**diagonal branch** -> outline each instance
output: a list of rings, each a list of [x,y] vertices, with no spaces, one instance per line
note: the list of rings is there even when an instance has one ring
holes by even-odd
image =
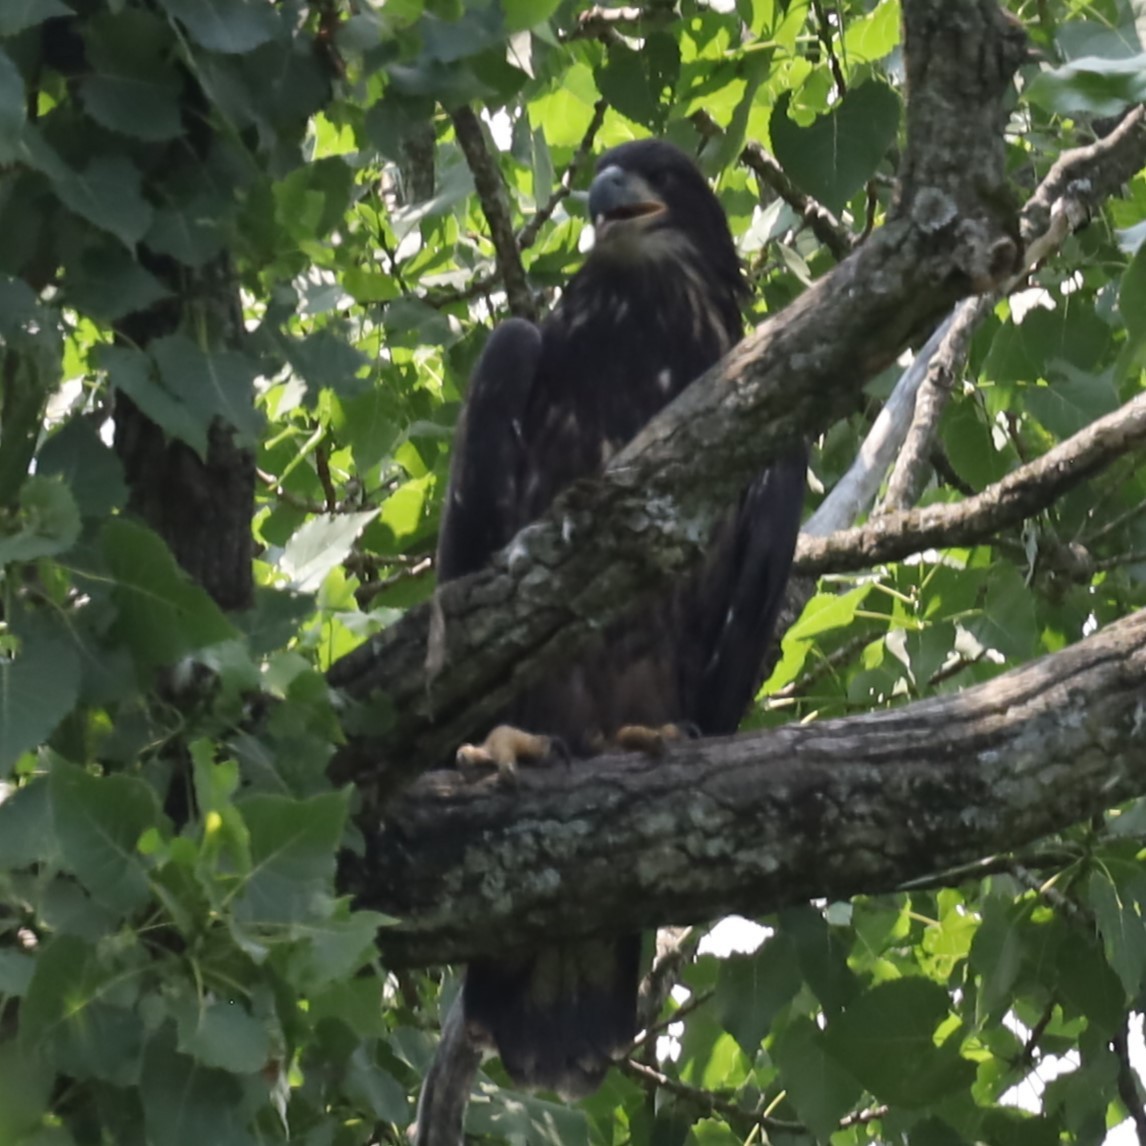
[[[602,98],[596,101],[592,117],[586,130],[556,188],[552,191],[545,204],[540,207],[518,234],[517,241],[519,250],[526,250],[534,243],[542,227],[549,219],[558,206],[572,191],[573,182],[588,159],[598,133],[603,125],[608,106],[607,101]]]
[[[525,274],[512,222],[507,194],[495,157],[487,145],[483,125],[473,108],[463,105],[451,113],[456,135],[474,180],[474,185],[490,229],[490,236],[495,250],[498,273],[504,285],[511,313],[517,316],[532,319],[536,318],[537,308]]]
[[[898,207],[885,227],[781,314],[767,322],[674,402],[617,456],[599,481],[572,486],[542,519],[526,528],[486,570],[438,589],[433,604],[416,610],[332,667],[328,679],[349,698],[365,702],[377,724],[378,692],[388,697],[391,725],[372,745],[360,741],[341,756],[335,774],[363,785],[368,803],[407,781],[487,722],[526,681],[556,663],[647,594],[667,585],[698,562],[714,525],[754,473],[851,409],[858,387],[895,358],[903,344],[931,328],[959,297],[1003,279],[1017,265],[1018,247],[997,207],[1005,174],[1001,132],[1011,77],[1026,44],[990,0],[913,0],[904,6],[908,50],[931,62],[910,75],[915,111],[909,109],[904,181]],[[425,672],[432,613],[435,618],[434,676]]]
[[[741,162],[755,173],[760,181],[767,185],[803,219],[817,239],[827,247],[836,260],[843,260],[857,244],[855,238],[847,227],[827,208],[798,188],[787,175],[776,159],[757,142],[753,141],[746,145],[741,155]]]
[[[980,494],[955,504],[941,504],[878,516],[865,525],[821,537],[801,534],[794,567],[805,575],[863,569],[931,548],[964,545],[983,541],[1001,529],[1012,526],[1045,509],[1066,491],[1123,455],[1146,449],[1146,394],[1141,394],[1118,410],[1101,418],[1033,462],[1017,469]]]
[[[814,898],[885,892],[913,880],[1021,846],[1146,790],[1146,617],[1144,610],[1075,645],[964,692],[873,714],[681,744],[660,760],[616,754],[569,768],[534,768],[510,788],[491,777],[474,784],[451,771],[426,775],[395,800],[382,827],[368,831],[366,859],[348,861],[347,891],[399,920],[378,934],[382,957],[392,966],[488,957],[557,937],[606,936],[668,924],[701,922],[732,913],[754,916]]]

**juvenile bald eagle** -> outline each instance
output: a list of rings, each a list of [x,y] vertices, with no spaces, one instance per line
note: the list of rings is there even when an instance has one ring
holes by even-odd
[[[478,570],[574,480],[596,474],[652,417],[741,339],[746,285],[722,207],[691,160],[668,143],[648,139],[618,146],[601,157],[588,197],[596,244],[550,315],[538,326],[515,318],[496,328],[477,364],[458,431],[438,553],[438,575],[443,582]],[[806,460],[801,450],[755,477],[714,533],[702,569],[608,628],[595,646],[521,695],[503,716],[508,725],[561,740],[579,757],[614,741],[624,726],[693,726],[703,734],[733,733],[751,700],[790,568],[800,517]],[[491,1039],[514,1082],[578,1096],[598,1085],[613,1058],[635,1034],[640,936],[616,940],[572,943],[469,966],[463,995],[466,1025]]]

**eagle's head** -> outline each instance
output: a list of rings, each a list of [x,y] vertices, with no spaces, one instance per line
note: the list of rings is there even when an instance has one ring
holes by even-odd
[[[588,207],[595,234],[594,259],[631,262],[685,257],[699,265],[713,281],[739,295],[745,289],[741,267],[722,206],[691,159],[674,145],[653,138],[621,144],[601,155],[589,193]]]

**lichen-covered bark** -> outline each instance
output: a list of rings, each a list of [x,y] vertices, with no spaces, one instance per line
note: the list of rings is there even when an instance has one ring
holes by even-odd
[[[336,775],[357,781],[374,800],[393,790],[473,733],[514,693],[516,677],[532,676],[566,656],[595,631],[696,563],[720,512],[760,467],[849,411],[859,388],[964,295],[1014,271],[1019,257],[1016,218],[1000,208],[1005,175],[1001,139],[1004,93],[1025,51],[1023,38],[989,0],[916,0],[905,6],[906,52],[930,59],[910,95],[923,107],[909,116],[902,207],[883,229],[779,316],[766,323],[650,424],[613,462],[600,482],[570,488],[542,520],[525,530],[487,571],[441,588],[435,599],[334,666],[329,679],[350,697],[371,704],[383,693],[393,717],[387,732],[342,754]],[[938,140],[945,150],[941,163],[927,156]]]
[[[390,804],[383,825],[369,833],[366,857],[347,866],[344,885],[364,904],[392,914],[398,921],[378,934],[383,958],[392,965],[468,960],[559,937],[601,936],[672,923],[699,922],[734,912],[756,914],[810,898],[882,891],[1028,842],[1146,789],[1146,610],[1066,650],[950,698],[928,700],[886,712],[680,746],[660,760],[618,756],[527,771],[516,788],[443,771],[426,775]]]

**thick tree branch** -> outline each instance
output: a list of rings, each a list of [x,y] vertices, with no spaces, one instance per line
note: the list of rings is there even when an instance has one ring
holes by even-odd
[[[536,673],[561,661],[608,622],[697,563],[716,521],[754,473],[851,409],[857,389],[971,290],[986,289],[1013,271],[1019,258],[1012,222],[999,217],[998,203],[1005,176],[1001,140],[1003,101],[1026,43],[990,0],[913,0],[904,7],[908,54],[930,62],[912,74],[912,95],[923,107],[909,114],[903,191],[889,224],[779,316],[764,324],[655,419],[612,463],[600,481],[571,487],[542,519],[527,528],[480,574],[439,588],[432,605],[415,611],[333,667],[329,679],[351,699],[386,694],[394,719],[378,741],[344,754],[336,774],[359,781],[369,799],[401,784],[471,734]]]
[[[490,237],[495,249],[498,272],[505,288],[510,311],[516,316],[533,319],[537,317],[537,308],[526,277],[513,227],[506,190],[495,158],[487,145],[481,120],[470,106],[462,106],[451,113],[457,139],[474,179],[474,185],[490,228]]]
[[[1146,789],[1146,616],[1144,610],[1069,648],[962,693],[873,714],[680,745],[661,760],[613,755],[575,766],[530,769],[512,789],[493,779],[469,783],[454,771],[428,774],[395,800],[382,827],[368,837],[367,859],[347,871],[347,889],[399,920],[378,934],[383,958],[392,966],[466,960],[556,938],[608,935],[671,923],[701,922],[734,912],[751,916],[813,898],[889,891],[910,880],[1023,845]]]
[[[1082,430],[1035,461],[1017,469],[981,493],[956,504],[939,504],[875,517],[865,525],[819,538],[802,533],[798,543],[795,568],[804,575],[862,569],[887,561],[896,560],[928,548],[971,544],[987,539],[1001,529],[1014,525],[1051,505],[1061,494],[1119,457],[1146,447],[1146,393]]]
[[[804,528],[807,532],[821,535],[848,527],[872,503],[894,457],[896,461],[884,507],[889,510],[909,508],[925,479],[931,446],[956,373],[962,370],[975,329],[997,300],[1026,282],[1028,270],[1057,251],[1068,236],[1086,224],[1120,174],[1146,164],[1146,132],[1135,129],[1140,117],[1139,108],[1128,113],[1117,129],[1098,143],[1064,155],[1024,207],[1019,222],[1026,247],[1021,268],[1000,287],[979,298],[964,300],[928,341],[899,380],[848,471]],[[1062,191],[1048,212],[1043,208],[1048,189]],[[1080,176],[1082,170],[1092,173],[1093,179]],[[1062,171],[1072,172],[1075,178],[1064,178]]]

